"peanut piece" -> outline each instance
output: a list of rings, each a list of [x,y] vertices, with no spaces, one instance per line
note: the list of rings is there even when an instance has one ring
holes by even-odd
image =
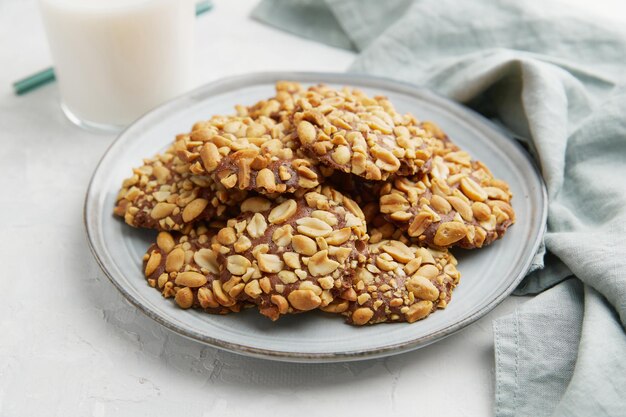
[[[152,252],[146,264],[145,271],[144,270],[146,277],[147,277],[151,275],[157,268],[160,264],[161,260],[162,257],[160,253],[156,251],[152,251]]]
[[[190,288],[186,287],[177,291],[175,297],[176,302],[180,308],[187,309],[191,307],[193,303],[193,294]]]
[[[247,295],[254,299],[256,299],[262,293],[258,280],[252,280],[245,285],[244,291]]]
[[[346,165],[350,160],[350,152],[348,147],[344,145],[340,145],[331,153],[331,157],[333,161],[339,165]]]
[[[317,247],[316,242],[312,239],[306,236],[302,235],[294,235],[291,241],[293,247],[295,251],[306,256],[310,256],[314,255],[317,251]]]
[[[256,213],[268,210],[271,206],[271,202],[265,198],[259,197],[250,197],[243,201],[241,205],[241,212],[251,212]]]
[[[217,260],[217,254],[212,250],[207,248],[203,248],[194,253],[193,259],[200,267],[205,269],[214,274],[218,274],[220,271],[219,264]]]
[[[426,300],[433,301],[437,300],[439,296],[439,291],[433,283],[423,276],[415,275],[409,280],[405,284],[408,291],[412,292],[415,296],[415,297]]]
[[[189,223],[198,217],[202,213],[209,203],[207,199],[197,198],[187,205],[184,209],[182,214],[182,218],[185,223]]]
[[[177,274],[175,281],[176,285],[184,286],[193,288],[200,287],[207,283],[207,278],[203,275],[197,272],[191,271],[183,272]]]
[[[432,213],[423,211],[417,214],[408,229],[407,232],[411,237],[415,237],[419,236],[432,224],[433,218]]]
[[[171,234],[167,232],[160,232],[157,237],[157,245],[163,252],[167,254],[168,253],[172,250],[175,245],[174,239],[173,238]]]
[[[408,323],[412,323],[416,321],[424,318],[428,316],[432,310],[433,304],[431,301],[424,300],[410,306],[408,310],[405,314],[406,319]]]
[[[267,224],[265,219],[262,214],[256,212],[250,220],[246,228],[249,234],[253,238],[257,238],[262,236],[265,232],[267,228]]]
[[[231,299],[228,295],[224,293],[221,282],[218,280],[214,280],[212,283],[212,287],[213,293],[217,300],[220,305],[227,307],[233,306],[236,303],[235,300]]]
[[[247,268],[251,267],[251,263],[248,259],[241,255],[232,255],[227,258],[227,263],[226,267],[229,272],[234,275],[241,276],[245,274],[247,270]]]
[[[284,297],[280,295],[275,294],[270,297],[271,302],[278,307],[278,312],[281,314],[286,314],[288,311],[289,305],[287,301]]]
[[[463,177],[460,182],[460,187],[463,192],[466,196],[472,200],[481,202],[487,200],[488,196],[487,192],[477,183],[473,180],[468,177]]]
[[[307,266],[310,273],[314,276],[319,276],[328,275],[335,271],[339,266],[340,264],[337,262],[328,258],[328,250],[323,250],[318,252],[310,258]]]
[[[414,259],[415,255],[410,248],[403,243],[399,241],[391,241],[380,248],[389,254],[395,260],[399,262],[406,263]]]
[[[180,246],[170,252],[167,256],[165,264],[165,268],[166,272],[171,272],[178,271],[182,268],[185,261],[185,252]]]
[[[295,308],[302,311],[307,311],[312,310],[320,306],[321,302],[321,298],[314,293],[313,291],[309,290],[293,290],[288,296],[289,303]]]
[[[355,310],[352,314],[352,320],[355,325],[363,325],[369,322],[369,320],[373,317],[374,313],[370,308],[362,307]]]
[[[219,307],[219,303],[216,300],[211,290],[205,287],[198,288],[197,296],[199,303],[202,308],[215,308]]]
[[[296,220],[297,225],[297,230],[301,233],[307,236],[315,238],[316,237],[326,237],[333,231],[332,227],[323,221],[312,217],[304,217]]]
[[[297,129],[298,136],[300,140],[303,144],[310,144],[316,140],[317,135],[315,127],[309,122],[304,120],[298,124]]]
[[[294,199],[290,199],[285,201],[279,205],[273,208],[269,214],[268,219],[271,224],[280,224],[286,221],[295,214],[297,208],[297,204]]]
[[[459,241],[465,237],[468,231],[466,225],[460,222],[452,221],[454,222],[445,222],[440,224],[434,237],[433,241],[435,245],[445,247],[453,244]]]
[[[278,255],[272,254],[259,254],[257,257],[258,266],[261,271],[269,273],[277,273],[283,269],[284,264]]]
[[[158,220],[162,219],[170,215],[177,206],[172,203],[167,203],[161,202],[163,203],[157,203],[153,208],[150,213],[150,215],[153,219]]]
[[[265,168],[258,172],[256,179],[256,186],[261,188],[265,188],[265,190],[271,193],[276,191],[276,185],[274,173],[268,168]]]
[[[325,238],[327,244],[332,245],[338,246],[348,241],[351,235],[351,229],[348,227],[333,231],[329,236]]]

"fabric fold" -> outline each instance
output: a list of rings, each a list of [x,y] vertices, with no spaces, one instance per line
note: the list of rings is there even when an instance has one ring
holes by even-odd
[[[259,3],[252,11],[251,17],[277,28],[304,38],[316,41],[340,48],[351,50],[356,49],[351,40],[345,33],[331,10],[322,1],[314,0],[267,0]]]
[[[583,316],[583,306],[579,301],[583,294],[583,288],[579,281],[571,279],[525,303],[512,314],[494,321],[495,354],[496,368],[496,416],[501,417],[528,416],[550,416],[565,392],[573,375],[581,332],[581,323]]]

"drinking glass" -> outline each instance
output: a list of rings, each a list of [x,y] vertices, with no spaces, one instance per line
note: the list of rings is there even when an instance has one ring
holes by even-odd
[[[84,128],[103,131],[119,131],[151,108],[188,90],[191,86],[192,80],[195,9],[194,0],[40,0],[39,4],[53,60],[61,98],[61,108],[70,121]]]

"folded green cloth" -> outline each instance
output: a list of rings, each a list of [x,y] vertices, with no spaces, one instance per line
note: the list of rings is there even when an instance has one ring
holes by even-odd
[[[253,13],[254,18],[308,38],[360,52],[350,71],[380,75],[425,86],[466,104],[506,127],[516,137],[529,145],[540,166],[548,188],[550,204],[544,268],[532,272],[516,291],[520,294],[540,294],[508,316],[495,320],[496,416],[626,416],[626,162],[626,31],[550,1],[444,0],[325,0],[263,0]]]

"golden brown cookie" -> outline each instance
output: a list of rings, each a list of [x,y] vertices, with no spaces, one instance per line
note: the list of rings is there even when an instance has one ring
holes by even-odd
[[[515,220],[515,213],[510,203],[511,195],[507,184],[495,178],[484,164],[471,158],[466,151],[455,150],[433,157],[431,172],[413,177],[397,177],[383,188],[380,199],[380,210],[389,221],[406,231],[410,237],[417,239],[420,243],[440,247],[459,246],[465,248],[479,248],[489,244],[503,236],[507,229]]]
[[[210,219],[224,214],[228,207],[232,207],[245,198],[246,192],[241,191],[227,192],[223,186],[214,182],[209,176],[192,174],[190,164],[181,160],[171,147],[164,153],[143,161],[144,165],[133,170],[133,175],[125,180],[118,195],[114,212],[118,216],[123,217],[127,224],[136,227],[164,230],[180,231],[188,229],[193,222]]]
[[[394,174],[409,175],[428,170],[428,162],[431,155],[430,142],[437,140],[430,131],[425,129],[410,115],[400,115],[385,97],[370,98],[358,90],[352,90],[345,88],[340,91],[322,85],[309,88],[300,98],[292,120],[297,129],[298,138],[310,155],[326,165],[338,170],[360,176],[370,180],[383,180]]]
[[[415,246],[408,246],[398,240],[385,240],[369,245],[369,257],[366,265],[358,268],[353,280],[354,299],[349,302],[337,301],[327,310],[337,312],[344,310],[348,323],[356,325],[373,324],[385,322],[413,322],[425,318],[438,308],[445,308],[450,301],[452,291],[459,282],[460,275],[456,267],[456,259],[446,250],[441,251]]]
[[[225,314],[231,312],[238,312],[245,304],[229,296],[227,290],[222,287],[219,277],[223,268],[218,261],[218,252],[213,249],[217,229],[212,229],[200,224],[194,228],[186,235],[176,233],[160,232],[155,243],[151,245],[143,259],[144,272],[150,286],[158,289],[166,299],[173,296],[178,306],[185,309],[190,308],[197,308],[212,314]]]
[[[228,221],[227,226],[219,231],[216,238],[220,245],[221,262],[226,266],[221,278],[223,287],[229,289],[231,295],[237,299],[256,304],[261,313],[274,320],[285,314],[307,311],[328,305],[350,288],[352,276],[359,263],[365,260],[367,238],[363,214],[355,202],[327,185],[312,191],[298,193],[294,196],[282,196],[273,201],[260,197],[251,197],[242,204],[243,215]]]
[[[195,124],[192,133],[178,136],[175,146],[178,155],[191,164],[193,172],[209,175],[229,190],[250,190],[265,194],[276,194],[314,188],[324,180],[316,162],[302,152],[297,141],[290,122],[286,120],[278,122],[268,116],[261,116],[257,118],[234,116],[216,116],[207,121]]]

